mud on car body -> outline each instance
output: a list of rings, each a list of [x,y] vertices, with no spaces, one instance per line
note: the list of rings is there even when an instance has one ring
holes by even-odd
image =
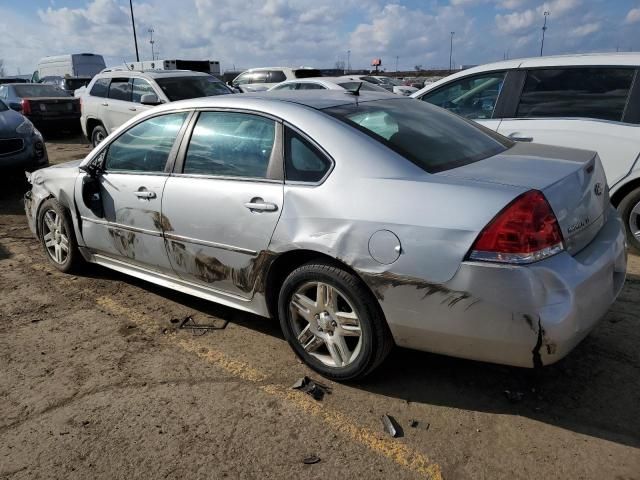
[[[394,344],[448,355],[525,367],[547,365],[561,359],[596,325],[617,297],[625,278],[626,254],[621,220],[609,203],[601,163],[594,152],[513,142],[432,105],[386,94],[311,91],[221,97],[177,102],[154,109],[124,124],[82,161],[35,172],[26,213],[50,260],[64,272],[87,260],[168,287],[260,315],[278,317],[289,345],[311,367],[336,381],[363,377],[378,366]]]

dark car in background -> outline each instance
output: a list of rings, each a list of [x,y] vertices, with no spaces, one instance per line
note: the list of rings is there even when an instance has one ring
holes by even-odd
[[[44,141],[40,133],[29,120],[19,113],[9,108],[5,103],[0,100],[0,170],[13,169],[25,169],[30,170],[48,165],[48,157]]]
[[[0,77],[0,84],[9,83],[27,83],[30,81],[29,80],[21,78],[11,77]]]
[[[21,113],[36,125],[43,126],[55,122],[58,127],[74,128],[79,125],[80,113],[80,100],[73,97],[58,87],[38,83],[0,84],[0,100],[4,101],[8,107]]]
[[[85,87],[90,83],[92,77],[88,76],[74,77],[52,76],[48,76],[41,79],[39,83],[51,85],[55,86],[63,90],[71,95],[73,95],[75,91],[80,88]]]

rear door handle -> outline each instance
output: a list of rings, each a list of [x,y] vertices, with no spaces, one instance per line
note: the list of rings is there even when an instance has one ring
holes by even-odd
[[[278,208],[276,204],[267,202],[260,198],[255,198],[248,202],[243,205],[248,209],[252,211],[259,211],[270,212],[277,211]]]
[[[110,105],[106,102],[104,102],[100,105],[105,106],[107,106]]]
[[[134,192],[134,196],[135,194],[138,198],[151,199],[156,198],[156,193],[152,191],[148,191],[144,190],[146,191],[138,191]]]
[[[129,110],[132,111],[136,111],[138,110],[134,107],[129,107]]]

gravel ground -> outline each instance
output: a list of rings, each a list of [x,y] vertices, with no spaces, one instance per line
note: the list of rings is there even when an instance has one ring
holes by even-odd
[[[622,295],[595,331],[566,359],[535,374],[529,371],[397,349],[375,375],[362,384],[330,384],[334,389],[321,403],[289,387],[302,374],[319,378],[298,362],[282,337],[277,323],[164,289],[94,266],[77,276],[62,275],[48,264],[39,245],[27,228],[21,204],[24,182],[20,176],[2,176],[0,193],[0,478],[24,479],[207,478],[435,478],[458,479],[579,478],[640,480],[640,257],[630,256],[629,276]],[[90,150],[77,139],[61,137],[47,143],[52,163],[83,157]],[[227,327],[198,336],[170,321],[186,317]],[[390,413],[404,429],[404,438],[393,439],[383,432],[380,416]],[[316,455],[321,461],[308,466],[302,460]]]

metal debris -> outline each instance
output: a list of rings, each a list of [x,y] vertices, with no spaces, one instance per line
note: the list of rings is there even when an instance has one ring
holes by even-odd
[[[419,421],[413,419],[409,421],[409,424],[411,428],[417,428],[419,424]]]
[[[524,393],[520,391],[505,390],[504,393],[507,399],[512,403],[518,403],[523,400],[524,394]]]
[[[321,460],[320,458],[314,455],[310,455],[312,456],[308,456],[303,459],[303,463],[309,465],[315,464],[320,462]]]
[[[299,378],[290,388],[299,390],[310,395],[316,400],[321,401],[324,397],[325,394],[330,394],[332,389],[328,386],[319,383],[313,380],[306,376]]]
[[[171,323],[176,323],[181,322],[177,329],[187,329],[192,331],[193,335],[199,336],[207,333],[208,331],[225,329],[229,323],[227,320],[223,320],[221,324],[212,323],[208,324],[198,324],[192,316],[187,316],[180,321],[179,319],[170,319]]]
[[[403,436],[403,430],[393,417],[385,414],[381,417],[385,431],[393,437],[398,438]]]

